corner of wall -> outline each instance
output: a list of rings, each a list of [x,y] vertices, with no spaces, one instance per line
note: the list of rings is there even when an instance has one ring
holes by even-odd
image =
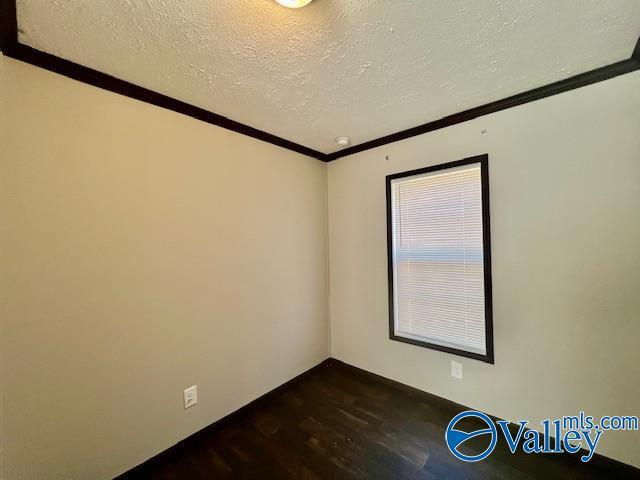
[[[328,357],[332,357],[333,352],[332,345],[332,333],[331,294],[331,277],[330,272],[331,262],[330,243],[329,220],[329,203],[328,180],[328,172],[329,164],[325,162],[324,169],[324,182],[325,204],[325,223],[326,267],[326,288],[327,296],[326,300],[327,324],[327,353]]]

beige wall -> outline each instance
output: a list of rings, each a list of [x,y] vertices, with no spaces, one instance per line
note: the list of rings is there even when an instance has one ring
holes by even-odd
[[[332,356],[357,366],[503,418],[532,420],[574,414],[582,409],[595,416],[610,414],[640,415],[640,149],[640,71],[611,80],[345,158],[328,164]],[[495,366],[389,340],[388,335],[385,195],[385,175],[484,153],[489,153],[495,345]],[[598,452],[640,467],[640,433],[605,433]],[[449,369],[452,358],[463,362],[464,380],[452,379]]]
[[[323,360],[327,355],[326,201],[325,166],[316,160],[149,105],[106,92],[0,56],[2,110],[2,137],[0,148],[1,330],[3,419],[2,438],[4,479],[110,479]],[[182,407],[182,389],[198,383],[200,404],[186,411]]]

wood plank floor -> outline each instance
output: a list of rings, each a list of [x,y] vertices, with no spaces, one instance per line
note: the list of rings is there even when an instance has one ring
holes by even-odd
[[[511,454],[500,439],[494,452],[485,460],[471,464],[460,461],[449,452],[444,441],[444,431],[451,418],[464,408],[440,398],[365,373],[336,361],[330,361],[223,422],[198,434],[119,478],[168,480],[182,479],[404,479],[409,480],[432,479],[598,479],[639,478],[638,470],[598,458],[584,465],[575,455],[541,455]]]

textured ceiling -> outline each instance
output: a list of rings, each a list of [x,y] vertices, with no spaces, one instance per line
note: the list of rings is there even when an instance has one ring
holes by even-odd
[[[357,144],[628,58],[640,34],[640,0],[395,0],[316,0],[302,9],[286,9],[269,0],[17,0],[19,39],[24,44],[159,92],[323,152],[337,151],[334,137],[348,135]]]

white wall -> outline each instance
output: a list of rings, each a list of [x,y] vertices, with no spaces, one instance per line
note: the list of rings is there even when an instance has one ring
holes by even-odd
[[[2,479],[110,479],[327,358],[326,168],[321,162],[184,116],[70,80],[0,56],[0,121],[0,261],[2,385]],[[200,404],[186,411],[182,408],[182,389],[198,383]]]
[[[354,365],[509,420],[526,419],[535,422],[584,410],[597,417],[607,414],[640,415],[640,217],[640,71],[624,76],[335,161],[328,165],[330,260],[330,299],[332,356]],[[388,333],[385,193],[385,175],[456,160],[488,152],[489,156],[495,349],[495,366],[389,340]],[[636,433],[605,433],[599,453],[640,467],[640,443]],[[464,380],[450,378],[450,360],[463,362]]]

